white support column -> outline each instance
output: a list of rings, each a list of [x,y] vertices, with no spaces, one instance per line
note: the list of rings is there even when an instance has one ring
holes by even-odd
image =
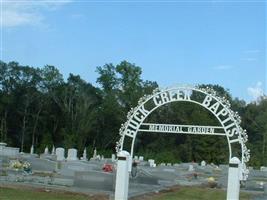
[[[240,160],[236,157],[234,157],[230,159],[228,174],[228,178],[227,195],[227,200],[239,200],[240,184]]]
[[[128,194],[129,176],[129,170],[130,155],[127,151],[120,151],[117,155],[118,158],[117,165],[116,183],[115,190],[115,200],[127,200],[128,198]]]

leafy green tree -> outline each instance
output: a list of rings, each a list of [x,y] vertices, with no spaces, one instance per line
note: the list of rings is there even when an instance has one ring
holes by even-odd
[[[49,65],[39,68],[21,65],[17,62],[11,62],[7,63],[0,61],[0,140],[6,142],[12,146],[20,146],[22,151],[28,151],[31,145],[35,146],[38,153],[43,152],[45,147],[60,146],[67,148],[74,147],[78,149],[80,154],[86,146],[91,154],[95,147],[103,154],[108,156],[115,151],[115,145],[119,138],[119,128],[126,120],[126,115],[130,108],[137,106],[139,98],[146,94],[151,94],[154,89],[158,87],[157,82],[141,79],[142,68],[132,63],[123,61],[116,65],[108,64],[95,68],[98,75],[97,82],[100,87],[96,87],[82,79],[79,75],[70,74],[66,81],[56,67]],[[157,134],[153,133],[139,133],[135,142],[135,154],[141,154],[148,158],[155,158],[157,162],[187,162],[204,160],[216,163],[228,163],[227,142],[224,137],[210,136]],[[233,98],[228,90],[218,85],[204,84],[199,87],[211,87],[221,96],[226,97],[232,105],[232,109],[239,112],[242,118],[242,127],[247,129],[249,139],[248,144],[252,155],[250,165],[255,166],[267,165],[267,101],[266,96],[256,103],[247,104],[244,100]],[[184,124],[213,125],[219,125],[219,123],[209,111],[198,105],[186,102],[177,102],[164,105],[147,117],[146,122],[157,123]],[[203,98],[201,95],[193,98]]]

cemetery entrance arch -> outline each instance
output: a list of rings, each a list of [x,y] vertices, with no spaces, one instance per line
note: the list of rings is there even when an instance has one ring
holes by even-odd
[[[117,143],[116,149],[118,154],[118,159],[120,158],[119,154],[126,151],[124,150],[129,150],[129,162],[130,164],[133,156],[134,148],[134,143],[138,132],[148,132],[169,133],[186,134],[209,135],[225,136],[228,142],[229,152],[229,163],[231,163],[231,159],[235,158],[239,160],[241,164],[238,164],[238,180],[247,180],[248,171],[246,167],[246,162],[249,162],[250,154],[245,144],[248,138],[245,130],[240,126],[241,120],[237,112],[231,110],[229,101],[225,98],[220,96],[211,88],[203,88],[196,86],[178,86],[161,90],[159,89],[154,90],[153,94],[144,96],[138,101],[138,106],[130,110],[127,116],[127,120],[121,127],[119,132],[121,136],[120,140]],[[165,124],[144,123],[144,120],[154,111],[158,108],[166,104],[179,101],[188,102],[200,105],[213,114],[213,115],[218,121],[221,126],[209,126],[187,125]],[[131,145],[131,149],[126,149],[125,144],[125,140],[130,141]],[[238,145],[241,150],[237,152],[233,152],[233,146],[235,146]],[[131,171],[131,166],[129,165],[129,171]],[[116,187],[115,193],[118,192]]]

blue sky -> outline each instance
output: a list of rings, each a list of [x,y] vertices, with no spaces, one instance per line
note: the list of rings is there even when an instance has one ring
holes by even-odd
[[[94,84],[98,75],[95,72],[96,66],[101,66],[107,63],[118,64],[123,59],[142,67],[143,72],[142,79],[157,81],[162,88],[179,83],[187,83],[191,84],[206,83],[219,84],[229,89],[233,96],[250,101],[266,91],[266,81],[267,77],[266,64],[266,8],[265,1],[167,1],[79,1],[2,1],[2,20],[1,31],[2,35],[1,48],[1,59],[6,62],[13,61],[26,65],[41,67],[47,64],[53,65],[60,69],[65,78],[71,73],[78,74],[87,81]]]

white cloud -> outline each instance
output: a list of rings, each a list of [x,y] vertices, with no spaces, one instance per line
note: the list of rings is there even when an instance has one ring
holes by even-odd
[[[213,68],[213,69],[218,70],[228,70],[234,67],[231,65],[219,65],[214,67]]]
[[[74,13],[76,14],[72,14],[69,16],[73,19],[78,20],[85,19],[85,16],[84,15],[79,13]]]
[[[31,9],[27,9],[23,6],[21,7],[17,7],[19,6],[14,4],[12,5],[3,5],[2,20],[2,26],[5,27],[13,27],[25,25],[37,25],[42,23],[43,17],[37,12],[29,10]]]
[[[258,81],[256,85],[251,87],[248,87],[247,92],[248,90],[248,94],[252,97],[253,101],[258,101],[264,94],[263,86],[262,82]]]
[[[260,50],[256,49],[251,49],[253,50],[248,50],[244,51],[244,53],[249,54],[256,54],[262,52]]]
[[[240,59],[243,61],[247,61],[249,62],[258,61],[258,58],[257,58],[259,54],[261,51],[258,49],[252,49],[248,50],[245,50],[243,53],[243,58]]]
[[[250,61],[248,62],[258,61],[256,60],[258,59],[249,57],[247,58],[243,58],[240,60],[245,61]]]
[[[65,4],[71,2],[69,1],[42,1],[38,0],[30,1],[17,1],[7,0],[1,2],[2,6],[2,22],[1,26],[3,27],[7,27],[30,26],[43,25],[45,20],[44,11],[50,11],[58,9],[61,6]]]

